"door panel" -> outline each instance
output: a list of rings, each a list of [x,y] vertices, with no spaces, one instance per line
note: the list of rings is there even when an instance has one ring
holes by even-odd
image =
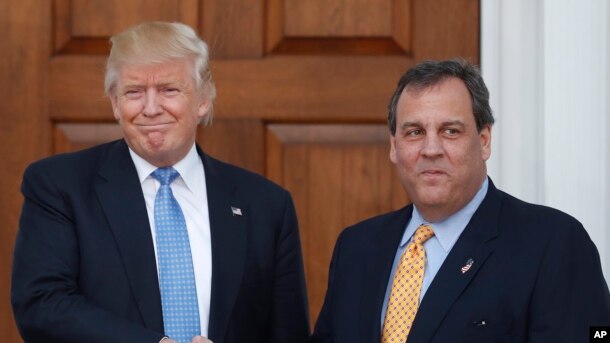
[[[336,238],[343,228],[369,217],[403,207],[408,201],[399,183],[394,169],[389,162],[388,128],[383,124],[272,124],[267,127],[267,176],[274,181],[287,187],[292,193],[299,218],[310,306],[312,318],[316,317],[321,308],[327,285],[329,263]]]
[[[314,0],[310,1],[286,0],[284,4],[285,12],[285,35],[293,37],[348,37],[359,36],[363,37],[380,36],[389,36],[391,32],[391,21],[386,20],[391,17],[392,0],[355,0],[347,2],[342,0]]]
[[[126,1],[120,0],[46,0],[52,7],[53,54],[97,55],[106,54],[109,49],[108,37],[113,34],[121,31],[132,25],[144,21],[158,20],[167,21],[179,21],[196,28],[198,23],[198,13],[199,7],[198,0],[130,0]]]
[[[326,288],[328,265],[336,237],[344,227],[364,218],[404,206],[407,202],[388,157],[389,134],[385,126],[387,104],[399,77],[408,67],[422,60],[462,56],[479,63],[479,1],[475,0],[152,0],[21,0],[0,2],[0,24],[5,35],[0,47],[5,54],[0,64],[0,92],[5,96],[0,108],[3,117],[1,153],[5,163],[0,172],[0,209],[4,223],[0,232],[0,331],[9,342],[20,341],[13,322],[8,297],[12,250],[22,198],[18,190],[24,168],[33,160],[56,153],[75,150],[120,137],[120,131],[112,116],[110,104],[103,94],[103,75],[109,36],[143,20],[180,21],[190,25],[209,43],[212,58],[211,65],[218,92],[213,126],[199,129],[197,141],[212,155],[267,176],[292,192],[301,228],[312,321],[317,317]]]

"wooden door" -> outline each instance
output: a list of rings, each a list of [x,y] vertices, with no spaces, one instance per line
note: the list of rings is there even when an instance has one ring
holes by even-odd
[[[300,223],[312,320],[317,317],[323,300],[331,251],[338,233],[346,226],[367,217],[404,206],[407,202],[388,158],[389,134],[385,124],[386,107],[399,76],[412,64],[422,60],[463,56],[477,63],[479,59],[479,0],[21,0],[0,2],[0,23],[4,37],[0,42],[2,54],[0,58],[2,133],[1,155],[5,165],[0,170],[0,209],[3,221],[0,231],[0,331],[8,342],[19,342],[8,300],[12,251],[22,199],[19,190],[23,169],[33,160],[53,154],[82,148],[117,138],[120,134],[108,101],[103,95],[103,71],[109,36],[139,22],[149,20],[181,21],[194,27],[210,45],[212,54],[211,64],[218,91],[214,124],[200,129],[198,140],[207,152],[219,158],[265,175],[290,190],[294,198]]]

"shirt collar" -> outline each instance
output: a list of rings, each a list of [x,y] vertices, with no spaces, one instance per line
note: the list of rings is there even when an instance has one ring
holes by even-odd
[[[434,231],[435,235],[445,252],[449,252],[456,242],[459,237],[482,202],[487,192],[489,183],[486,177],[483,183],[475,195],[467,205],[457,212],[442,221],[433,223],[425,221],[415,205],[413,207],[413,213],[401,241],[400,246],[403,247],[410,241],[417,228],[422,224],[430,224]]]
[[[193,145],[185,157],[181,160],[172,166],[180,175],[180,177],[188,188],[192,191],[196,181],[198,173],[199,157],[194,143]],[[129,147],[129,152],[137,171],[140,183],[142,183],[149,177],[151,173],[157,169],[157,167],[151,164],[136,153]]]

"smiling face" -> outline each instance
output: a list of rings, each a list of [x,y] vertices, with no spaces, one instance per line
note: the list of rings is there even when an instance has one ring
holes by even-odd
[[[195,141],[197,126],[200,121],[205,115],[210,103],[204,99],[202,92],[198,91],[193,78],[193,63],[187,59],[181,59],[153,65],[126,64],[120,67],[116,85],[110,97],[115,118],[119,121],[126,142],[133,151],[148,162],[158,167],[170,166],[181,160],[188,153]]]
[[[396,121],[396,133],[391,138],[390,160],[396,165],[401,182],[408,196],[426,220],[433,222],[443,220],[462,208],[475,196],[487,174],[485,161],[490,157],[491,127],[487,125],[478,132],[473,113],[470,94],[462,80],[455,78],[449,78],[433,86],[419,90],[405,88],[398,102]]]

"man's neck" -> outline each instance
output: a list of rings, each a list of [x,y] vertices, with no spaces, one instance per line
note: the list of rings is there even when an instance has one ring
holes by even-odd
[[[473,192],[470,197],[467,197],[467,200],[457,204],[455,206],[451,207],[438,206],[438,207],[421,206],[417,204],[414,204],[422,217],[426,222],[431,223],[437,223],[445,220],[463,209],[474,201],[480,202],[484,198],[485,194],[479,194],[488,189],[487,182],[487,176],[484,177],[478,187]]]

